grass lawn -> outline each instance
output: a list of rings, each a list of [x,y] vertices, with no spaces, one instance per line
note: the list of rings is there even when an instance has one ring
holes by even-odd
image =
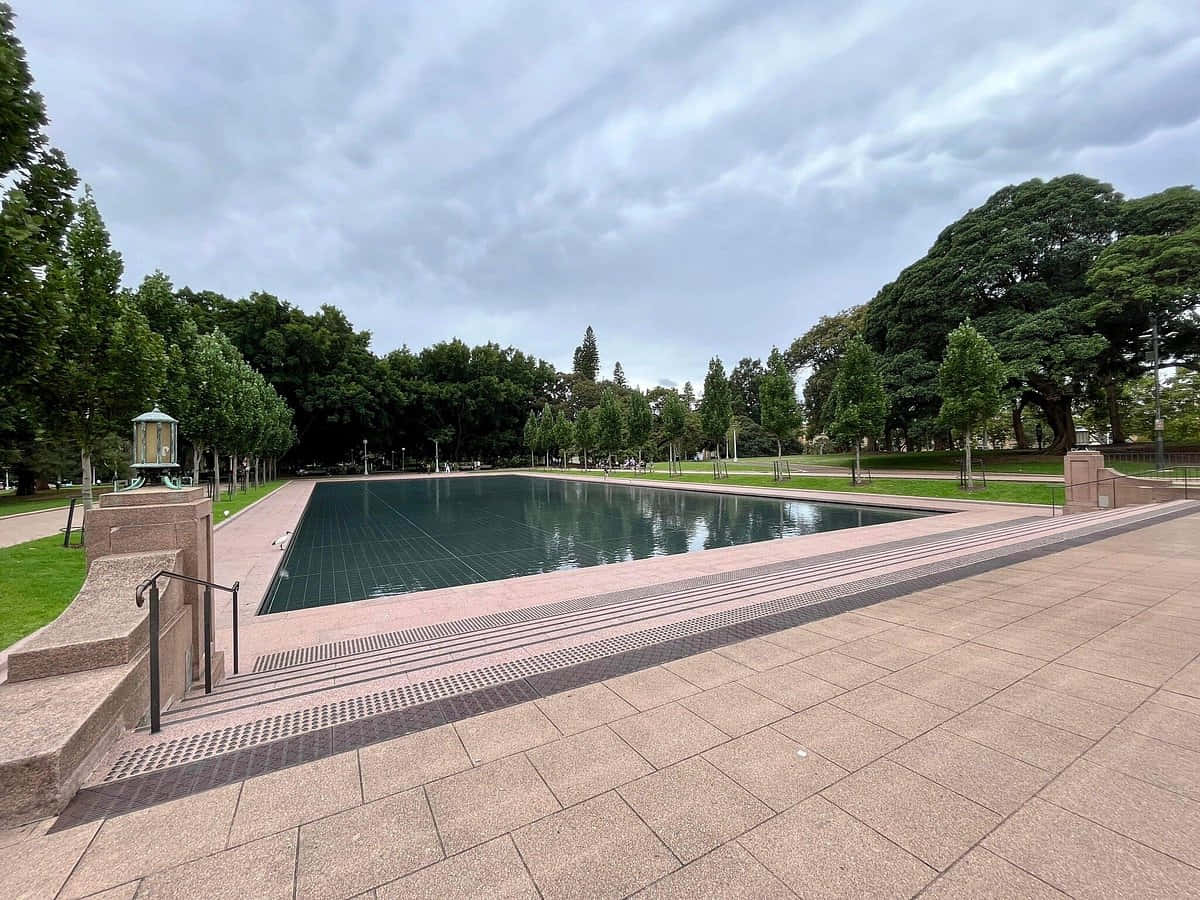
[[[957,481],[946,481],[875,477],[870,484],[852,485],[848,477],[834,476],[800,476],[785,482],[775,482],[771,476],[735,475],[715,483],[711,475],[697,475],[669,476],[663,471],[647,474],[617,471],[610,473],[610,477],[637,480],[656,480],[688,483],[719,484],[799,490],[815,490],[887,495],[902,495],[955,500],[994,501],[1049,505],[1053,488],[1056,505],[1062,504],[1062,488],[1050,484],[1027,482],[995,482],[969,493],[958,487]],[[603,477],[603,472],[572,469],[568,474],[579,474]],[[562,470],[538,469],[549,474],[563,474]]]
[[[5,648],[55,618],[76,596],[85,578],[86,564],[84,551],[80,547],[63,548],[60,534],[0,549],[0,649]]]
[[[0,549],[0,650],[6,647],[55,618],[76,596],[86,576],[86,560],[83,550],[77,546],[63,549],[61,534]],[[286,480],[276,480],[249,491],[239,493],[231,500],[214,504],[214,523],[223,520],[227,510],[231,515],[284,484]]]
[[[1063,475],[1063,457],[1026,452],[1004,451],[974,451],[973,458],[977,464],[981,458],[988,473]],[[861,458],[862,466],[872,470],[903,470],[957,473],[960,465],[959,452],[929,451],[914,453],[864,454]],[[784,456],[793,465],[849,467],[854,456],[847,454]],[[775,457],[741,458],[737,463],[730,462],[731,469],[736,465],[770,469]]]
[[[229,517],[225,513],[230,516],[286,483],[287,479],[279,479],[274,481],[267,482],[258,487],[236,493],[232,500],[223,499],[214,503],[214,525]],[[222,490],[222,497],[226,496]]]
[[[71,499],[81,497],[80,488],[75,486],[58,490],[52,489],[38,492],[32,496],[18,497],[12,491],[0,492],[0,516],[23,513],[68,506]],[[99,484],[93,486],[93,496],[97,497],[111,491],[111,484]]]

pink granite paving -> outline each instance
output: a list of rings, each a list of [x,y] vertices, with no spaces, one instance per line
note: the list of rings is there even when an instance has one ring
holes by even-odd
[[[280,534],[295,528],[315,481],[294,481],[217,530],[213,540],[217,578],[227,584],[239,579],[242,660],[295,647],[353,638],[430,623],[668,581],[735,570],[758,565],[1045,514],[1047,509],[1022,505],[894,498],[829,492],[759,489],[720,485],[688,485],[686,489],[883,506],[904,505],[953,513],[845,530],[718,549],[358,601],[266,616],[255,615],[283,555],[272,543]],[[228,651],[231,644],[229,595],[219,598],[215,616],[217,643]],[[640,483],[682,489],[682,485],[647,480]],[[432,477],[490,477],[463,473]]]
[[[55,898],[157,896],[260,897],[911,897],[1198,897],[1200,889],[1200,513],[1006,567],[756,640],[53,834],[45,821],[0,833],[0,895]]]

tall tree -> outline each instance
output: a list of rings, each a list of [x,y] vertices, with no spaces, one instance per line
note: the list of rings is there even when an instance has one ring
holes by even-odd
[[[608,388],[603,391],[596,418],[598,448],[606,454],[611,465],[612,457],[622,449],[625,433],[624,414],[621,405],[612,389]]]
[[[729,383],[722,363],[719,357],[712,357],[704,383],[704,390],[700,405],[701,428],[705,436],[714,442],[718,460],[720,457],[720,442],[729,429],[732,417],[732,404]]]
[[[667,396],[663,404],[661,415],[661,423],[663,434],[668,439],[669,458],[674,461],[678,456],[677,445],[685,433],[687,428],[688,411],[683,400],[678,393],[671,391]]]
[[[588,454],[596,445],[596,426],[593,411],[587,408],[579,410],[575,417],[574,428],[575,444],[581,453],[584,469],[588,468]]]
[[[878,369],[878,360],[862,338],[855,338],[848,345],[840,363],[831,394],[832,413],[830,417],[830,431],[837,437],[853,443],[855,455],[854,477],[857,484],[861,467],[860,449],[864,438],[877,436],[883,429],[888,409],[888,401]]]
[[[640,390],[633,390],[629,398],[628,421],[628,432],[630,447],[636,450],[638,459],[640,464],[643,449],[650,436],[653,426],[653,414],[646,397]]]
[[[694,389],[691,381],[685,381],[682,391],[681,398],[684,405],[689,412],[696,408],[696,401]]]
[[[985,423],[1000,408],[1006,375],[1004,366],[992,345],[967,320],[950,334],[945,354],[939,370],[938,385],[943,399],[940,415],[942,421],[960,434],[963,442],[968,491],[974,490],[971,455],[973,431]]]
[[[555,413],[553,432],[554,446],[558,449],[563,469],[567,468],[567,459],[571,449],[575,444],[575,433],[572,421],[560,410]]]
[[[1108,343],[1099,367],[1113,444],[1125,441],[1119,398],[1122,384],[1147,370],[1144,334],[1150,330],[1150,315],[1158,316],[1162,364],[1200,368],[1200,192],[1191,187],[1173,187],[1159,193],[1128,201],[1122,206],[1118,221],[1120,238],[1098,255],[1086,277],[1092,294],[1087,314]]]
[[[538,451],[539,447],[539,440],[538,417],[536,412],[530,411],[527,416],[523,430],[523,442],[530,452],[530,461],[531,469],[534,465],[534,457]]]
[[[600,359],[595,334],[590,324],[586,329],[582,343],[574,351],[573,366],[574,374],[580,378],[589,381],[596,381],[600,368]]]
[[[113,435],[126,432],[131,419],[155,400],[165,374],[165,351],[162,338],[151,331],[144,315],[119,287],[123,268],[120,254],[111,248],[109,237],[91,192],[86,191],[67,237],[67,258],[54,266],[47,277],[63,293],[67,326],[60,341],[60,354],[50,392],[58,428],[80,449],[84,509],[92,506],[92,453]]]
[[[1015,392],[1042,409],[1054,432],[1053,452],[1065,452],[1074,442],[1072,402],[1100,367],[1108,344],[1089,313],[1087,273],[1097,255],[1113,240],[1122,197],[1109,185],[1081,175],[1068,175],[1045,181],[1036,179],[1002,189],[943,231],[928,253],[882,289],[867,307],[865,338],[883,354],[890,389],[899,396],[896,412],[904,417],[903,425],[935,423],[941,400],[936,388],[937,360],[941,359],[949,332],[968,316],[993,344],[1008,368]]]
[[[627,382],[623,367],[619,361],[617,361],[614,366],[613,375],[613,383],[619,387],[623,388],[627,386]]]
[[[801,417],[796,395],[796,385],[782,353],[776,348],[772,348],[766,373],[759,379],[759,393],[761,412],[761,425],[776,439],[778,456],[782,458],[782,442],[793,437],[801,425]]]
[[[740,360],[730,373],[729,378],[732,406],[734,415],[748,418],[761,425],[761,415],[759,393],[760,382],[766,373],[760,360],[747,357]]]
[[[63,240],[74,213],[73,193],[78,180],[62,154],[49,146],[45,133],[46,114],[42,96],[35,90],[23,48],[15,35],[12,7],[0,1],[0,190],[0,335],[0,461],[14,464],[20,494],[32,493],[35,487],[35,457],[46,457],[50,435],[44,424],[53,417],[45,407],[45,379],[54,368],[60,334],[64,325],[62,300],[57,287],[42,275],[64,253]]]
[[[862,335],[865,306],[858,305],[829,316],[823,316],[809,330],[794,340],[783,356],[787,365],[792,372],[804,370],[808,372],[803,388],[804,405],[809,437],[828,432],[829,424],[825,416],[830,407],[828,402],[839,363],[847,345],[854,337]]]

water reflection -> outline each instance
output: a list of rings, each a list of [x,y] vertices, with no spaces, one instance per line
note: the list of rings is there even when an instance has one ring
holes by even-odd
[[[385,595],[716,548],[905,519],[923,514],[911,511],[651,488],[619,482],[577,481],[498,476],[491,477],[318,484],[292,543],[286,578],[278,579],[269,593],[267,611],[280,611]]]

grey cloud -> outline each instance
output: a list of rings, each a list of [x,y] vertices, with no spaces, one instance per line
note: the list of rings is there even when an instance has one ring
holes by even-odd
[[[160,267],[178,283],[237,295],[267,289],[308,308],[334,301],[373,336],[378,351],[451,337],[512,343],[566,366],[586,324],[596,327],[605,369],[619,358],[632,382],[647,385],[702,380],[708,358],[764,357],[824,314],[865,300],[928,247],[940,229],[1004,183],[1079,169],[1134,195],[1193,180],[1200,118],[1200,8],[1191,0],[1142,4],[1038,0],[983,5],[937,0],[833,4],[723,1],[569,5],[516,2],[415,4],[156,3],[17,0],[18,28],[52,115],[52,136],[94,188],[132,282]]]

